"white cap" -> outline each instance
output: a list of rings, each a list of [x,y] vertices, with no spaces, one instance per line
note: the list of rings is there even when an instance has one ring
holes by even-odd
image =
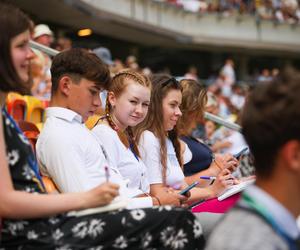
[[[53,36],[53,32],[50,29],[48,25],[42,24],[40,24],[36,26],[35,25],[33,37],[34,39],[42,35],[46,35]]]

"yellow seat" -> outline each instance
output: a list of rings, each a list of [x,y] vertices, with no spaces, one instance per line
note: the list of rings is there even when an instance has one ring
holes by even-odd
[[[24,100],[26,101],[27,107],[27,111],[25,119],[26,120],[30,122],[32,122],[36,124],[44,121],[44,105],[42,101],[37,98],[33,96],[24,96]]]
[[[102,115],[93,115],[92,117],[91,115],[85,123],[86,127],[91,130],[96,124],[101,116]]]
[[[45,188],[47,192],[47,193],[52,194],[59,193],[59,191],[55,184],[51,178],[46,176],[42,176],[42,180],[44,184]]]

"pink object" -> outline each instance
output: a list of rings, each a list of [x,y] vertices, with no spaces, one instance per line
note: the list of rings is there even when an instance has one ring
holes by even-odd
[[[238,201],[240,197],[240,193],[238,193],[236,194],[231,196],[221,201],[220,201],[216,198],[210,199],[192,208],[192,212],[195,213],[205,212],[218,213],[223,213],[227,212],[230,208],[234,206],[237,201]]]

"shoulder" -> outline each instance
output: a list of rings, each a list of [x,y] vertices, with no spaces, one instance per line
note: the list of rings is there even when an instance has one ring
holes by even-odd
[[[107,125],[105,124],[100,124],[96,125],[92,130],[92,133],[97,135],[101,135],[105,133],[106,134],[114,135],[117,134],[116,131],[115,131]]]
[[[154,134],[154,133],[148,130],[147,130],[143,132],[141,136],[141,139],[142,143],[146,144],[151,143],[151,144],[156,143],[160,142],[159,141],[158,139]]]
[[[282,240],[274,231],[269,224],[268,224],[259,216],[255,214],[248,211],[232,209],[228,214],[226,214],[222,220],[216,227],[210,236],[208,242],[206,250],[215,249],[229,249],[233,250],[242,249],[246,250],[255,249],[274,249],[275,245],[283,247],[277,249],[285,249],[285,244]]]

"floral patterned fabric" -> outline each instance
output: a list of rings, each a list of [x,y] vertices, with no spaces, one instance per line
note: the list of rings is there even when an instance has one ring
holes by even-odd
[[[190,212],[179,208],[173,208],[169,206],[145,209],[127,210],[120,210],[78,217],[70,217],[65,214],[58,215],[48,218],[20,220],[4,219],[3,222],[1,236],[0,250],[13,249],[54,249],[58,250],[83,249],[93,250],[114,249],[202,249],[204,244],[201,225]],[[36,161],[31,162],[34,157],[29,143],[19,131],[15,124],[4,110],[2,113],[9,166],[15,189],[25,191],[31,193],[43,193],[43,186],[38,177],[34,168]]]

